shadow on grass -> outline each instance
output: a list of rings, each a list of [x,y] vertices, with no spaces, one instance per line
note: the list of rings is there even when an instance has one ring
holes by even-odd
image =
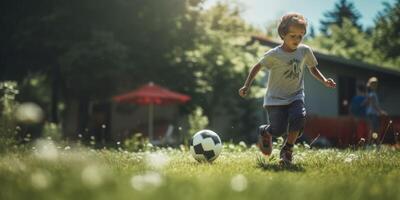
[[[302,165],[298,164],[282,164],[273,160],[275,159],[271,159],[268,161],[266,161],[264,157],[258,157],[257,160],[257,167],[267,171],[281,171],[300,172],[305,172],[305,168]],[[273,161],[275,162],[271,162],[272,161]]]

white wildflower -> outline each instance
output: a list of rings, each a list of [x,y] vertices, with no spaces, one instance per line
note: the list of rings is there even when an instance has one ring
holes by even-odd
[[[232,178],[230,182],[230,187],[231,185],[232,190],[239,192],[241,192],[247,189],[248,183],[247,179],[244,175],[240,174],[238,174]]]
[[[98,186],[102,184],[103,182],[103,176],[100,169],[97,166],[93,165],[89,165],[84,168],[81,174],[81,178],[83,183],[89,186]]]
[[[44,189],[48,187],[50,182],[49,177],[49,175],[43,172],[36,172],[32,174],[31,175],[31,182],[33,187],[40,190],[40,189]]]
[[[36,143],[35,147],[36,147],[35,155],[40,159],[47,160],[56,160],[58,157],[58,151],[55,145],[52,141],[40,140],[39,139]]]
[[[168,156],[162,153],[149,153],[151,154],[147,154],[146,157],[145,156],[147,166],[154,169],[161,169],[163,168],[169,163],[170,159]]]
[[[142,175],[133,176],[131,179],[131,186],[136,190],[140,190],[149,189],[161,186],[163,180],[160,174],[156,172],[148,172]]]

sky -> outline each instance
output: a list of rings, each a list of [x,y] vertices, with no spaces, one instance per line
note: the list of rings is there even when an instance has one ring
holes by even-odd
[[[313,26],[316,32],[318,32],[320,24],[320,20],[325,18],[323,14],[334,9],[335,4],[340,0],[206,0],[204,7],[207,8],[215,4],[219,1],[228,2],[234,4],[238,4],[244,10],[242,16],[248,22],[258,27],[262,28],[280,18],[284,13],[291,12],[297,12],[302,14],[307,18],[309,25]],[[381,11],[385,8],[382,2],[387,2],[392,5],[394,4],[395,0],[348,0],[348,2],[352,2],[361,15],[360,22],[364,28],[372,26],[375,18],[379,11]]]

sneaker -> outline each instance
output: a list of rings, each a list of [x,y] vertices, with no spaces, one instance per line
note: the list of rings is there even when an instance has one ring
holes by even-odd
[[[268,125],[263,125],[259,127],[259,137],[257,145],[263,154],[268,156],[271,154],[272,150],[272,135],[267,132],[266,129],[270,126]]]
[[[283,147],[280,152],[280,160],[281,158],[280,163],[283,164],[288,165],[292,163],[292,156],[293,150],[289,148],[285,147]]]

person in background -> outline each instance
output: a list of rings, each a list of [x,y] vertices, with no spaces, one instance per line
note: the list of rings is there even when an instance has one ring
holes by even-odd
[[[366,110],[368,102],[366,86],[364,85],[358,85],[357,87],[356,96],[355,96],[351,99],[350,108],[350,114],[359,119],[362,119],[366,117]]]
[[[369,131],[370,129],[367,139],[367,143],[370,144],[377,141],[379,135],[380,125],[380,117],[383,116],[387,116],[387,112],[381,108],[378,97],[377,93],[378,87],[378,79],[375,77],[370,77],[367,83],[368,92],[367,97],[367,101],[366,114],[369,126]]]
[[[368,134],[368,124],[366,120],[366,110],[368,102],[367,94],[367,90],[365,84],[359,84],[357,87],[356,96],[355,96],[351,99],[349,111],[351,116],[353,117],[355,126],[354,135],[354,142],[358,144],[357,145],[360,149],[360,147],[364,147],[365,143],[365,138],[367,138]]]

